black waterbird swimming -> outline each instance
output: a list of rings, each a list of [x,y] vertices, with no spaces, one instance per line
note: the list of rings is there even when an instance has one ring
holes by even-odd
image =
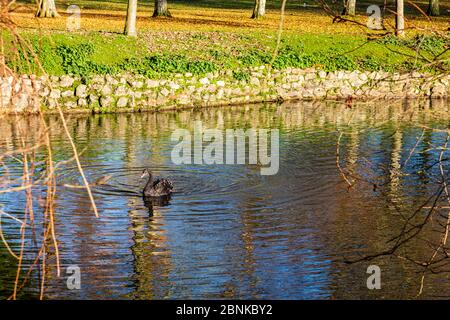
[[[142,171],[141,179],[148,177],[148,180],[144,188],[143,193],[144,197],[157,198],[162,197],[166,197],[170,196],[173,191],[173,185],[171,181],[167,179],[157,179],[153,181],[153,176],[150,170],[146,168]]]

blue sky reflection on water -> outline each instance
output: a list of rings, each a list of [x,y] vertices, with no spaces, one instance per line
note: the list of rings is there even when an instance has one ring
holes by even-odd
[[[344,265],[343,260],[379,250],[398,228],[399,220],[389,203],[396,201],[407,206],[420,202],[434,187],[432,180],[412,173],[385,185],[385,193],[374,192],[371,185],[363,184],[349,192],[336,167],[336,138],[342,129],[348,133],[342,141],[342,155],[350,169],[366,179],[376,179],[382,186],[397,162],[404,162],[421,132],[418,123],[439,127],[446,126],[448,122],[440,115],[436,120],[418,112],[413,121],[404,121],[392,116],[405,113],[404,106],[391,105],[385,113],[380,106],[363,106],[354,111],[339,105],[304,104],[277,106],[256,106],[174,113],[116,115],[72,116],[69,122],[77,145],[81,149],[86,148],[82,160],[89,180],[94,181],[106,175],[112,175],[108,182],[93,189],[101,217],[97,220],[91,211],[88,197],[84,190],[63,186],[80,184],[81,180],[73,164],[67,164],[58,172],[57,221],[56,227],[63,266],[75,264],[80,266],[82,273],[82,291],[68,291],[65,286],[65,278],[56,279],[53,268],[49,265],[46,294],[48,298],[104,299],[115,298],[153,299],[200,298],[322,299],[341,298],[407,298],[416,294],[417,278],[412,268],[394,259],[388,258],[379,260],[387,288],[381,292],[369,292],[365,286],[367,264]],[[174,144],[169,135],[178,127],[190,128],[194,120],[203,120],[204,126],[224,128],[280,128],[280,169],[276,176],[261,176],[258,165],[174,165],[169,157]],[[150,167],[156,176],[171,177],[177,189],[168,207],[147,208],[140,195],[143,184],[138,178],[144,167]],[[14,275],[14,265],[1,247],[0,297],[7,296],[10,282]],[[421,152],[412,156],[406,169],[413,173],[429,165],[438,154],[419,143]],[[6,211],[20,213],[23,208],[23,195],[2,194],[0,200]],[[52,133],[56,158],[63,160],[70,156],[70,150],[61,133],[56,130]],[[427,286],[427,295],[432,296],[447,289],[449,285],[431,276]],[[5,219],[2,226],[14,248],[18,245],[18,228]],[[37,272],[26,290],[27,294],[36,294]],[[435,143],[442,142],[443,134],[433,133],[425,137]],[[1,140],[13,144],[15,139],[4,133]],[[12,173],[19,174],[20,168],[11,163]],[[43,195],[36,189],[32,195],[37,199]],[[423,253],[421,248],[413,248],[419,254]],[[36,201],[36,211],[42,210]],[[369,162],[378,168],[370,169]]]

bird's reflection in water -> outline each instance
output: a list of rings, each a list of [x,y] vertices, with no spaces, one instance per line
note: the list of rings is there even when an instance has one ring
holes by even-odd
[[[161,207],[168,206],[170,202],[171,198],[171,195],[164,195],[166,196],[156,197],[143,197],[144,205],[148,208],[149,216],[153,216],[153,208],[156,207]]]

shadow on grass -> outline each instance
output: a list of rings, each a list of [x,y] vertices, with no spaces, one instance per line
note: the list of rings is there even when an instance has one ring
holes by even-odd
[[[243,10],[248,11],[250,16],[254,5],[254,0],[168,0],[169,9],[198,8],[212,9]],[[74,4],[79,6],[83,9],[102,10],[126,10],[128,0],[79,0],[75,3],[70,0],[56,0],[56,5],[61,9]],[[286,5],[287,10],[295,11],[299,13],[307,11],[325,14],[318,1],[314,0],[289,0]],[[365,0],[361,1],[357,0],[357,14],[361,15],[365,15],[368,7],[374,4],[378,5],[382,8],[384,4],[384,0]],[[412,16],[423,17],[422,13],[416,8],[409,3],[405,3],[405,14]],[[441,17],[446,17],[450,16],[450,2],[446,1],[440,1],[440,7]],[[281,0],[267,0],[266,8],[269,10],[280,10]],[[139,2],[139,9],[145,11],[153,11],[153,0]],[[342,1],[329,2],[330,7],[338,14],[342,11]],[[413,3],[426,13],[428,6],[428,0],[421,0]],[[17,0],[17,4],[30,5],[34,1],[28,0]],[[388,3],[387,7],[391,10],[395,11],[395,3]]]

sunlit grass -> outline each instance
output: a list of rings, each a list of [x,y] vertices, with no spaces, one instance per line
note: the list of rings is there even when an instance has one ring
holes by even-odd
[[[194,60],[204,60],[212,62],[222,68],[235,68],[241,66],[240,56],[257,51],[270,53],[274,50],[280,15],[277,2],[269,0],[267,17],[256,20],[250,19],[252,0],[232,1],[199,0],[191,2],[180,0],[168,2],[173,18],[151,18],[153,7],[150,1],[139,4],[138,23],[139,36],[135,39],[122,35],[125,21],[126,7],[126,0],[98,1],[88,0],[76,1],[81,8],[81,30],[74,32],[66,32],[66,24],[69,17],[65,10],[73,1],[57,1],[60,17],[48,19],[38,19],[34,17],[35,6],[28,2],[24,3],[14,12],[13,17],[23,35],[33,40],[40,58],[48,72],[52,74],[63,74],[60,58],[55,52],[55,48],[62,45],[75,46],[88,42],[95,48],[94,52],[89,58],[92,62],[105,65],[114,65],[131,58],[141,58],[158,54],[173,56],[179,55]],[[333,23],[333,19],[322,10],[313,1],[297,2],[289,2],[283,34],[282,45],[292,47],[305,54],[315,55],[319,54],[332,59],[337,56],[346,56],[365,69],[365,64],[360,62],[368,59],[372,63],[388,70],[402,70],[412,61],[401,53],[415,54],[410,49],[399,46],[393,48],[369,39],[386,32],[384,31],[372,31],[359,25],[350,23]],[[448,27],[448,16],[428,19],[409,8],[407,18],[408,35],[412,36],[418,33],[431,34],[431,30],[445,31]],[[359,0],[358,13],[364,13],[366,4]],[[359,14],[355,19],[365,25],[367,17]],[[385,25],[393,25],[393,21],[388,19]],[[423,1],[422,8],[427,4]]]
[[[138,28],[141,32],[162,30],[171,31],[177,30],[196,31],[223,31],[236,32],[274,30],[278,28],[280,12],[270,0],[267,16],[263,19],[256,20],[250,19],[251,11],[251,1],[238,2],[234,1],[213,1],[196,1],[190,4],[183,1],[169,2],[171,11],[173,15],[173,19],[152,19],[151,15],[153,8],[150,1],[139,5],[138,22]],[[19,27],[37,29],[44,31],[66,31],[66,23],[69,16],[64,10],[71,4],[75,4],[81,7],[81,31],[123,32],[126,10],[126,1],[94,1],[86,0],[74,2],[64,0],[57,2],[61,17],[48,19],[38,19],[34,17],[35,6],[29,3],[22,4],[13,15],[15,21]],[[364,34],[368,31],[352,23],[333,23],[333,19],[317,6],[315,2],[305,1],[306,7],[297,2],[288,9],[286,14],[285,31],[299,33]],[[434,29],[447,30],[449,18],[445,16],[429,20],[422,16],[418,11],[413,14],[407,15],[407,28]],[[365,4],[360,4],[359,15],[356,19],[360,22],[366,23]],[[226,4],[222,8],[217,5],[211,8],[206,6],[216,2]],[[394,24],[390,19],[387,24]],[[445,14],[445,5],[442,10]]]

